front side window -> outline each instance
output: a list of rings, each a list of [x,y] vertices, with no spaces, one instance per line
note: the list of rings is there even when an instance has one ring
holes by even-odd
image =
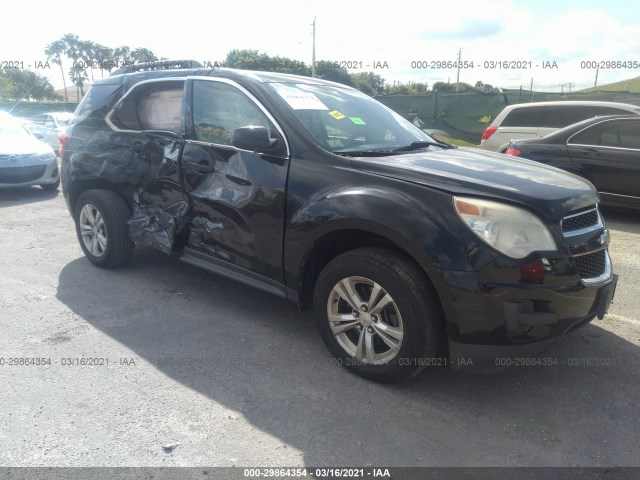
[[[640,121],[632,120],[620,120],[618,121],[609,121],[601,123],[587,129],[573,137],[570,141],[571,144],[586,145],[593,145],[624,148],[631,148],[636,149],[640,148]]]
[[[237,88],[229,84],[217,81],[199,80],[193,80],[193,97],[192,104],[194,132],[195,139],[200,141],[228,145],[232,144],[233,134],[236,129],[249,126],[262,126],[267,128],[271,137],[275,137],[273,124],[260,108],[245,94]]]
[[[602,145],[623,148],[631,148],[636,149],[640,148],[640,122],[634,121],[614,121],[608,122],[602,137]]]

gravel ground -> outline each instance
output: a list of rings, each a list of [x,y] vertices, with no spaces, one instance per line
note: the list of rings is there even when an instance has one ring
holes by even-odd
[[[639,466],[640,336],[638,281],[640,274],[640,217],[634,212],[605,211],[612,234],[611,253],[620,282],[610,314],[575,333],[546,353],[565,363],[554,367],[524,367],[489,376],[458,374],[442,369],[426,372],[401,385],[383,386],[358,378],[332,362],[308,313],[300,313],[294,304],[187,265],[156,251],[139,249],[130,265],[110,272],[94,268],[83,256],[61,194],[47,193],[35,188],[0,192],[0,342],[2,401],[0,408],[0,462],[2,466],[312,466],[323,465],[452,466]],[[5,362],[14,357],[51,358],[51,365],[10,366]],[[567,366],[572,358],[605,362],[607,366]],[[79,365],[81,357],[95,359],[99,365]]]

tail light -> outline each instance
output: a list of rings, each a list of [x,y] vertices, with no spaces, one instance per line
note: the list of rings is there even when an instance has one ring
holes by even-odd
[[[505,152],[506,154],[514,156],[521,156],[522,152],[520,149],[513,147],[509,147]]]
[[[59,143],[60,145],[59,152],[59,156],[62,157],[67,146],[69,137],[67,132],[63,130],[58,136]]]
[[[499,127],[494,126],[490,126],[483,132],[482,137],[482,141],[486,141],[497,129]]]

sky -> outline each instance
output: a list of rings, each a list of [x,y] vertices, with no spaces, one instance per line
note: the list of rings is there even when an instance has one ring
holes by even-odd
[[[95,4],[73,0],[46,2],[23,0],[11,4],[11,17],[23,21],[4,21],[0,34],[0,62],[18,62],[21,67],[33,69],[46,59],[44,48],[50,43],[68,33],[114,48],[123,45],[148,48],[157,55],[172,59],[193,59],[202,62],[221,62],[231,49],[255,49],[273,56],[280,55],[312,64],[312,21],[316,18],[316,60],[347,62],[356,67],[351,72],[372,71],[384,77],[388,83],[413,81],[417,82],[456,81],[457,68],[436,68],[444,62],[454,62],[458,56],[464,61],[473,62],[473,68],[460,68],[460,81],[474,84],[478,81],[502,87],[561,85],[567,90],[593,86],[597,71],[583,62],[640,62],[640,2],[616,0],[551,1],[479,0],[378,2],[356,0],[260,1],[159,3],[142,0],[111,0]],[[640,68],[600,68],[598,75],[598,85],[640,76]],[[63,87],[59,67],[52,65],[35,71],[48,77],[57,89]],[[518,69],[501,68],[500,64],[525,67]]]

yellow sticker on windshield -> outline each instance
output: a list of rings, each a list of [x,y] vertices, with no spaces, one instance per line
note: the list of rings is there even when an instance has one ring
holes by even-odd
[[[361,118],[357,117],[349,117],[352,122],[357,125],[366,125],[366,124]]]
[[[345,115],[336,110],[329,112],[329,116],[330,115],[336,119],[338,120],[342,119],[346,117]]]

